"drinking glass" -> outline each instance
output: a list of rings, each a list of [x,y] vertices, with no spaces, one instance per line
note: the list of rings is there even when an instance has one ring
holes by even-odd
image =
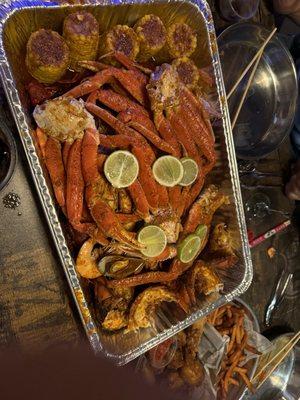
[[[245,204],[245,213],[247,221],[250,222],[254,220],[263,218],[272,213],[277,213],[285,216],[289,216],[289,213],[271,208],[271,202],[269,197],[263,193],[257,192],[248,199]]]
[[[259,0],[219,0],[219,7],[221,15],[225,20],[236,22],[240,21],[244,21],[253,17],[256,13],[258,9],[259,4]]]

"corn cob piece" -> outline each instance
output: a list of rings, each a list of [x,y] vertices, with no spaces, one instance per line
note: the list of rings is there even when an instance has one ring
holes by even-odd
[[[69,49],[63,38],[56,32],[49,30],[41,29],[32,33],[27,43],[26,64],[29,73],[37,80],[42,83],[51,84],[60,79],[65,73],[69,65]]]
[[[178,74],[181,81],[190,89],[191,89],[195,88],[199,80],[199,72],[197,67],[193,61],[187,57],[183,57],[173,60],[172,64],[175,68]]]
[[[173,23],[167,30],[167,41],[168,49],[170,54],[172,58],[188,57],[192,55],[195,50],[197,46],[197,36],[193,31],[190,26],[184,23]]]
[[[154,15],[150,14],[146,15],[137,21],[134,28],[139,40],[140,44],[140,59],[146,60],[154,56],[165,46],[166,42],[166,29],[163,23],[160,18]]]
[[[70,49],[70,56],[71,68],[77,71],[81,69],[78,65],[78,61],[88,61],[95,60],[98,52],[99,36],[99,26],[97,21],[92,14],[84,11],[78,11],[67,16],[64,21],[63,31],[63,35]]]
[[[135,60],[140,50],[138,38],[134,30],[126,25],[116,25],[106,34],[104,42],[105,48],[105,53],[108,53],[116,51],[120,52],[124,54],[132,60]]]

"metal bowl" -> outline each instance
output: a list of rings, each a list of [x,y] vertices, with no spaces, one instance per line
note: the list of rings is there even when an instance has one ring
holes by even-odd
[[[233,132],[237,157],[247,159],[255,159],[263,157],[276,150],[292,128],[297,102],[298,88],[296,70],[291,55],[286,47],[277,36],[274,36],[266,47],[250,88]],[[218,40],[218,44],[226,91],[228,93],[243,71],[250,62],[270,33],[269,31],[258,25],[250,23],[238,23],[223,31]],[[230,116],[234,115],[250,75],[249,71],[229,101]]]

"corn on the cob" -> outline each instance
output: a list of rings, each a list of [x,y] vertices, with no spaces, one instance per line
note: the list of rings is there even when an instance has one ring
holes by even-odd
[[[172,64],[175,68],[178,74],[180,79],[189,89],[194,89],[197,84],[199,80],[199,72],[197,67],[193,61],[187,57],[180,57],[182,58],[175,59],[172,63]]]
[[[133,60],[135,60],[140,50],[138,38],[134,30],[126,25],[116,25],[106,34],[104,42],[105,47],[104,52],[107,53],[117,51],[123,53],[128,57]]]
[[[98,52],[99,34],[99,26],[97,21],[93,15],[85,11],[78,11],[67,16],[64,21],[63,31],[63,35],[70,49],[70,55],[71,67],[75,70],[81,70],[78,66],[78,61],[95,60]]]
[[[195,50],[197,46],[197,36],[193,31],[190,26],[184,23],[173,23],[167,30],[167,43],[169,52],[172,58],[176,58],[185,57],[183,56],[190,57]]]
[[[166,42],[166,29],[163,23],[160,18],[154,15],[150,14],[145,16],[138,20],[134,27],[140,43],[140,57],[142,60],[146,60],[154,56],[165,46]]]
[[[56,32],[49,30],[41,29],[32,33],[27,44],[26,65],[30,74],[37,80],[42,83],[51,84],[60,79],[65,73],[69,65],[69,49],[63,38]]]

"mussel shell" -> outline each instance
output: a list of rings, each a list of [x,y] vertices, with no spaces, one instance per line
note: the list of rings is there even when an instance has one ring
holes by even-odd
[[[108,255],[110,256],[105,256],[99,261],[98,266],[100,271],[107,277],[119,279],[127,277],[131,275],[139,273],[145,266],[145,261],[139,258],[132,257],[128,257],[117,255]]]

